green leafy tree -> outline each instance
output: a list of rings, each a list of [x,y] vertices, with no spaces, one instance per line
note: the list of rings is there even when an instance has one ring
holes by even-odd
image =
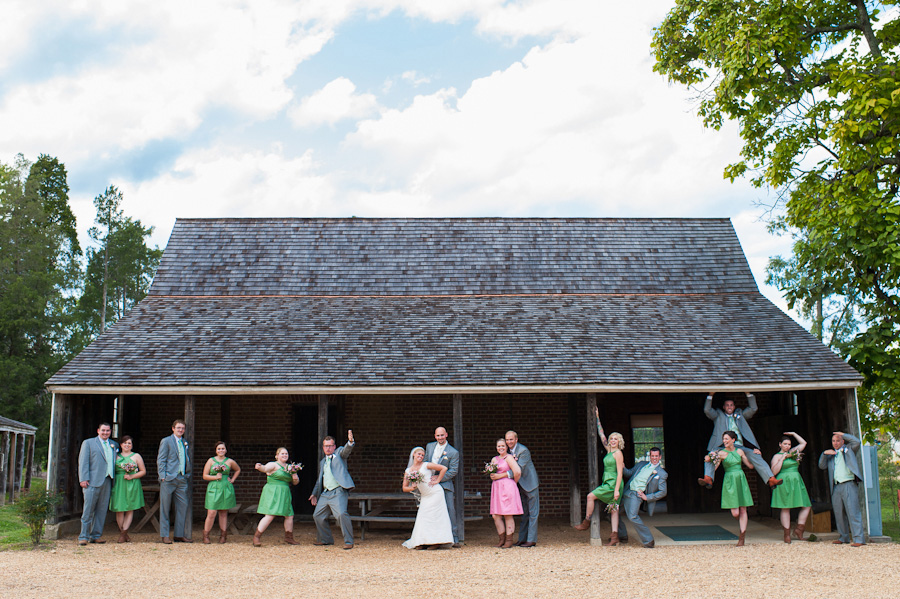
[[[897,50],[900,34],[897,2],[866,2],[862,0],[757,1],[753,0],[679,0],[654,33],[655,69],[673,81],[692,87],[698,94],[697,110],[705,125],[718,129],[728,120],[737,121],[743,141],[740,160],[725,169],[726,178],[749,176],[754,186],[774,188],[780,201],[770,223],[773,230],[793,236],[793,256],[770,262],[770,279],[782,288],[789,303],[814,322],[813,330],[865,376],[865,386],[860,395],[864,426],[870,437],[883,425],[898,429],[900,414],[897,409],[900,365],[900,295],[900,203],[900,76]]]
[[[43,391],[44,382],[64,363],[68,318],[65,311],[66,302],[64,294],[73,281],[70,261],[58,259],[72,250],[57,216],[68,211],[67,196],[56,195],[46,206],[44,200],[54,193],[48,188],[68,188],[57,179],[52,183],[33,179],[30,173],[32,166],[19,154],[14,166],[0,165],[0,414],[38,426],[36,453],[39,460],[45,458],[49,429],[50,400]]]
[[[79,326],[80,344],[84,346],[120,318],[146,295],[162,254],[161,249],[148,247],[146,241],[153,231],[153,227],[144,227],[139,220],[135,220],[125,215],[121,206],[125,196],[114,186],[110,186],[93,200],[97,211],[94,225],[89,231],[89,236],[95,245],[87,249],[87,265],[84,282],[84,290],[77,307]]]

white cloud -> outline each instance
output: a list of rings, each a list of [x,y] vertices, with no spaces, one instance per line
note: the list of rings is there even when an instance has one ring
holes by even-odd
[[[409,70],[401,73],[401,79],[402,79],[412,85],[413,87],[417,87],[421,85],[426,84],[432,82],[430,77],[418,74],[415,70]]]
[[[376,98],[372,93],[355,94],[356,86],[347,78],[339,77],[311,95],[301,99],[298,105],[289,110],[289,116],[294,125],[300,127],[314,126],[324,124],[333,125],[342,120],[349,119],[359,119],[369,116],[378,111],[378,103]]]

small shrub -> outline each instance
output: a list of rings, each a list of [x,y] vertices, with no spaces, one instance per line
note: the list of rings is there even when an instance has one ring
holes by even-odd
[[[62,494],[34,488],[17,500],[15,508],[22,519],[29,528],[32,541],[34,545],[38,545],[43,535],[45,521],[53,515],[56,507],[62,500]]]

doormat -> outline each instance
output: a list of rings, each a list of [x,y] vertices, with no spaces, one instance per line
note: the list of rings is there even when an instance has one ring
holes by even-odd
[[[656,529],[677,542],[715,541],[720,540],[734,540],[739,538],[737,536],[718,525],[696,525],[692,526],[657,526]]]

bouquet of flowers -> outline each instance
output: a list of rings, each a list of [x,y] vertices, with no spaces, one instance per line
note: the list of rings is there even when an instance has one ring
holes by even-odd
[[[413,472],[407,473],[407,479],[410,486],[416,486],[424,481],[424,477],[420,471]]]
[[[482,472],[487,475],[490,475],[498,472],[498,467],[495,463],[491,462],[486,462]]]
[[[718,466],[721,462],[721,459],[719,455],[718,451],[711,451],[705,456],[704,461],[712,463],[714,467]]]
[[[295,474],[300,472],[304,467],[302,463],[290,463],[285,467],[285,471],[291,474]]]
[[[136,463],[130,462],[126,462],[121,465],[122,470],[127,474],[132,474],[137,473],[139,469]]]
[[[613,503],[607,504],[606,508],[606,512],[611,514],[612,513],[617,512],[619,509],[619,505],[618,501]]]
[[[221,474],[224,476],[227,470],[226,464],[213,464],[210,469],[210,474],[214,475],[217,474]]]
[[[804,454],[800,452],[795,449],[793,449],[785,455],[784,459],[794,459],[799,463],[802,459]]]

